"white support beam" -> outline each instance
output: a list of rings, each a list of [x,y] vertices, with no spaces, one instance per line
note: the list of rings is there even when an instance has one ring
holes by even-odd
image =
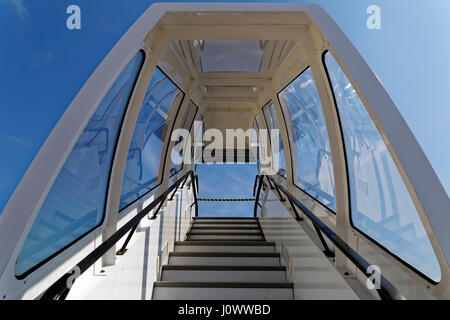
[[[268,78],[262,73],[233,72],[213,72],[209,73],[205,73],[201,74],[198,79],[199,85],[216,86],[252,86],[263,87],[267,82]]]
[[[164,17],[163,23],[171,25],[178,24],[190,25],[195,24],[203,25],[218,24],[222,25],[227,24],[240,25],[254,23],[263,23],[266,25],[295,25],[299,24],[304,25],[310,23],[310,20],[302,10],[279,10],[282,5],[273,3],[273,5],[277,7],[275,11],[268,12],[258,11],[258,12],[245,9],[241,10],[225,11],[221,7],[222,11],[213,11],[209,10],[192,12],[184,11],[185,12],[180,11],[176,12],[172,11],[168,12]],[[199,3],[200,6],[205,7],[205,4]]]
[[[224,86],[225,87],[217,86],[210,86],[205,94],[206,99],[207,98],[215,98],[213,97],[222,98],[234,97],[251,98],[256,98],[257,96],[257,91],[252,91],[252,87],[248,87],[244,86],[240,87]]]
[[[251,112],[256,108],[252,107],[240,107],[216,106],[212,107],[208,106],[204,108],[206,109],[205,110],[212,113],[217,112],[223,112],[242,113]]]
[[[257,105],[258,102],[256,98],[252,97],[245,97],[247,98],[241,97],[228,97],[224,98],[218,97],[205,97],[203,101],[207,104],[222,104],[239,103],[244,104]]]
[[[268,40],[297,40],[299,32],[306,29],[308,26],[301,24],[294,24],[290,25],[284,24],[275,25],[261,24],[238,24],[234,25],[226,24],[192,24],[188,25],[182,24],[165,24],[160,27],[160,30],[165,38],[169,40],[250,40],[259,40],[263,39]]]

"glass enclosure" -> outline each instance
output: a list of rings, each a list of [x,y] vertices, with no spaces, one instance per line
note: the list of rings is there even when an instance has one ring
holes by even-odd
[[[17,260],[16,269],[16,275],[22,275],[31,271],[45,261],[77,240],[102,223],[104,216],[105,205],[109,180],[118,134],[124,115],[145,55],[140,51],[126,67],[105,96],[78,139],[56,179],[41,208]]]
[[[279,168],[274,169],[278,169],[278,173],[285,177],[286,166],[284,150],[284,146],[280,130],[279,122],[272,101],[269,101],[263,108],[263,112],[265,119],[268,131],[269,131],[269,138],[276,132],[271,130],[277,130],[278,134],[278,146],[272,144],[272,139],[270,139],[272,147],[272,156],[273,162],[277,160]]]
[[[291,148],[293,152],[293,180],[300,188],[332,210],[336,211],[334,178],[332,160],[327,129],[320,100],[311,69],[309,67],[299,76],[279,93],[278,97],[283,110],[290,138]]]
[[[173,107],[179,108],[183,98],[184,94],[159,68],[156,68],[146,92],[131,142],[124,174],[120,202],[120,210],[132,203],[158,185],[158,178],[160,170],[160,165],[164,150],[164,143],[168,136],[172,124],[167,120],[169,112]]]
[[[362,102],[351,83],[331,53],[327,52],[324,56],[324,60],[336,101],[345,143],[351,199],[351,219],[354,226],[408,264],[435,282],[439,282],[441,278],[441,270],[431,244],[418,213],[396,166],[381,136]]]

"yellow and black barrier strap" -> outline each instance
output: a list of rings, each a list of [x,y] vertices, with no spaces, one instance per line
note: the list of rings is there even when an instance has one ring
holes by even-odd
[[[236,201],[255,201],[255,198],[198,198],[197,201],[225,201],[229,202]]]

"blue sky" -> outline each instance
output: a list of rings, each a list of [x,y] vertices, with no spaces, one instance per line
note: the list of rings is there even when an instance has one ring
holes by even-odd
[[[131,25],[153,1],[145,0],[44,0],[36,1],[14,0],[0,0],[0,124],[0,207],[1,211],[45,139],[83,84],[103,58]],[[335,20],[359,50],[380,79],[410,126],[439,176],[448,193],[450,189],[450,171],[448,163],[450,156],[450,105],[450,64],[448,57],[450,42],[444,35],[450,35],[450,1],[442,0],[371,0],[316,0],[290,2],[308,2],[321,4]],[[80,5],[82,15],[82,30],[71,31],[66,28],[66,8],[72,4]],[[382,29],[370,31],[366,27],[366,9],[371,3],[381,6],[381,19]]]
[[[199,198],[205,198],[222,199],[227,198],[236,199],[253,198],[252,194],[255,176],[258,172],[256,164],[198,164],[196,170],[199,177]],[[199,201],[199,216],[236,216],[238,217],[249,216],[253,217],[254,201],[230,202],[211,202]]]

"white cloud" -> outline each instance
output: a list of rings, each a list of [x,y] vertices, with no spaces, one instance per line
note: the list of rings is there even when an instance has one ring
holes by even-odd
[[[4,1],[8,4],[13,7],[16,12],[18,16],[21,21],[25,21],[30,15],[28,10],[25,6],[24,4],[24,0],[2,0]]]

